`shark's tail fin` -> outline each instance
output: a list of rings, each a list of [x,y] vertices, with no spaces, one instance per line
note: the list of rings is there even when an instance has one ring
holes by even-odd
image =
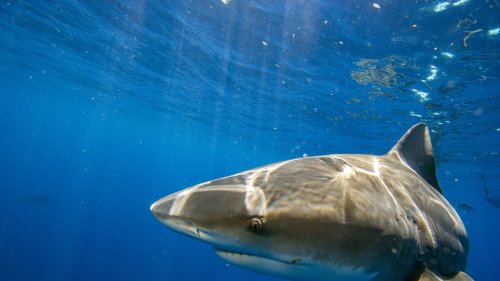
[[[437,180],[436,173],[433,150],[428,129],[426,125],[422,123],[418,123],[409,129],[393,148],[389,151],[388,155],[392,155],[396,156],[413,170],[438,191],[442,193]]]

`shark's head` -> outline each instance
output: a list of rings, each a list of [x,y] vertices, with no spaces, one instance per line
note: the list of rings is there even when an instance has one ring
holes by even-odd
[[[173,194],[160,199],[151,206],[151,210],[157,219],[172,229],[192,237],[212,244],[220,257],[233,264],[276,275],[281,271],[292,270],[288,267],[302,262],[302,255],[309,255],[306,251],[300,253],[294,252],[295,246],[289,237],[300,236],[303,226],[299,220],[292,225],[282,223],[283,218],[276,216],[268,217],[266,201],[266,196],[260,188],[250,188],[237,182],[244,179],[240,175],[198,185]]]
[[[255,239],[259,239],[265,231],[265,210],[248,210],[247,205],[249,199],[245,188],[237,185],[223,185],[206,183],[183,190],[160,199],[151,206],[151,211],[162,223],[179,232],[207,242],[212,244],[217,248],[231,250],[235,252],[250,248],[257,250]]]
[[[317,195],[320,190],[309,187],[332,181],[322,169],[310,164],[314,161],[324,161],[313,158],[294,160],[283,162],[194,186],[160,199],[151,206],[152,213],[163,223],[173,230],[204,241],[213,245],[218,255],[230,263],[267,274],[289,278],[307,280],[369,280],[379,273],[370,268],[363,267],[377,259],[373,254],[374,241],[386,240],[397,248],[402,242],[391,237],[380,237],[380,231],[375,229],[355,229],[337,220],[340,216],[332,205],[331,199],[338,194]],[[286,179],[295,174],[297,179],[291,181]],[[331,161],[331,165],[343,164]],[[391,255],[391,247],[386,250]],[[325,166],[325,171],[332,167]],[[277,186],[290,188],[276,188]]]

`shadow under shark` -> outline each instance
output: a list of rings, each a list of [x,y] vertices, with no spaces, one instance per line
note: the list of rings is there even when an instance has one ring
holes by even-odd
[[[468,237],[463,224],[457,213],[442,195],[435,173],[434,158],[428,130],[425,124],[417,124],[411,128],[387,154],[381,156],[354,154],[318,156],[289,160],[246,171],[227,177],[200,184],[162,198],[151,206],[151,210],[157,219],[170,228],[213,245],[220,257],[233,264],[252,270],[293,280],[346,280],[350,281],[373,280],[396,281],[473,280],[464,272],[468,251]]]

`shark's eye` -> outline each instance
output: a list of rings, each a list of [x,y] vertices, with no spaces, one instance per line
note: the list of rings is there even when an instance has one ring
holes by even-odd
[[[255,218],[251,218],[249,222],[249,228],[255,232],[259,232],[263,229],[263,225],[264,223],[262,219],[257,217],[253,217]]]

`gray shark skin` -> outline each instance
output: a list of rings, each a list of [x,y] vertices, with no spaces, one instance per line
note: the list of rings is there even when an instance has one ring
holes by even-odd
[[[150,206],[154,216],[169,228],[213,245],[218,255],[230,263],[255,271],[293,280],[386,281],[404,281],[473,280],[464,272],[466,265],[468,250],[468,237],[463,224],[457,213],[442,195],[435,173],[434,158],[428,130],[425,124],[414,125],[387,154],[380,156],[356,154],[332,155],[301,158],[272,164],[194,186],[162,198]]]

